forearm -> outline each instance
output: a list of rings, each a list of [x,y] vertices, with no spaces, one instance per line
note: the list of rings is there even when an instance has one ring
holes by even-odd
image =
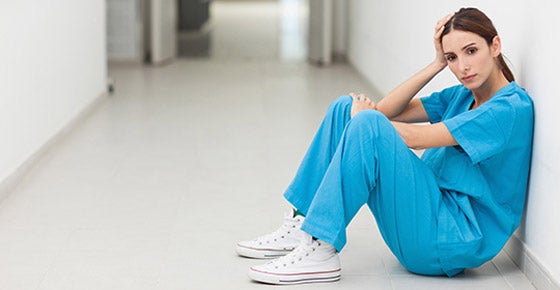
[[[433,62],[395,88],[376,105],[377,109],[390,119],[392,119],[404,111],[412,98],[436,75],[446,67],[439,62]]]
[[[457,145],[456,141],[447,128],[442,122],[428,125],[422,125],[410,124],[399,122],[392,122],[393,125],[398,133],[409,148],[416,149],[422,149]]]

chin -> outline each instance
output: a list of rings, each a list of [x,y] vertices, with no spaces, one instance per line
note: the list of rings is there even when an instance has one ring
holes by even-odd
[[[472,81],[466,82],[461,79],[459,79],[460,83],[464,85],[467,88],[471,90],[475,90],[481,87],[483,83],[477,80],[476,79]]]
[[[480,84],[476,83],[463,83],[462,81],[462,83],[467,89],[471,90],[475,90],[479,88],[480,88]]]

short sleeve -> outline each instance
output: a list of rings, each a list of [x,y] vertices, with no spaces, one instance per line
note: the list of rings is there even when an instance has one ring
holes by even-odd
[[[448,107],[451,102],[452,97],[457,95],[457,91],[461,88],[458,86],[454,86],[439,92],[435,92],[428,96],[421,98],[421,101],[427,113],[431,123],[436,123],[441,121]]]
[[[457,142],[469,156],[473,163],[477,163],[503,151],[508,142],[511,135],[516,116],[515,108],[508,102],[507,98],[501,98],[497,100],[491,100],[486,103],[477,109],[465,112],[454,117],[443,121]]]

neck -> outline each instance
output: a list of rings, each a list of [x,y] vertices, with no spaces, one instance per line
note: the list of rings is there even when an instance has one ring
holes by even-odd
[[[488,100],[497,92],[505,86],[510,83],[505,77],[501,70],[496,70],[479,88],[472,90],[474,100],[473,109],[478,107]]]

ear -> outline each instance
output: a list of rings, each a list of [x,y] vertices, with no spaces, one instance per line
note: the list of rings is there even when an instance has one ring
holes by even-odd
[[[490,47],[492,56],[494,57],[498,57],[501,53],[501,40],[499,36],[497,34],[493,39]]]

